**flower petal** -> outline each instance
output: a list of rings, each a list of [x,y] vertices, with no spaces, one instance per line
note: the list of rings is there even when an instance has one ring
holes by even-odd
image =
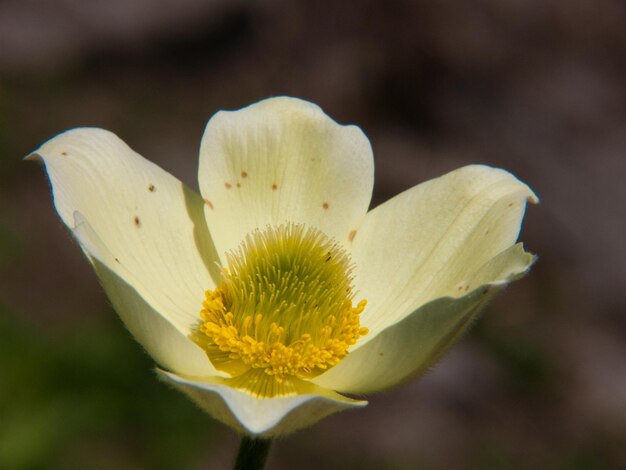
[[[370,329],[370,333],[360,345],[372,339],[378,331],[400,320],[423,304],[440,297],[460,295],[459,286],[464,285],[482,265],[514,243],[518,236],[527,200],[536,201],[536,197],[528,187],[506,171],[478,165],[462,168],[408,190],[368,213],[354,240],[352,254],[355,265],[355,284],[360,296],[369,302],[361,317],[362,324]]]
[[[55,206],[64,223],[71,229],[75,229],[75,213],[90,223],[91,231],[83,235],[82,243],[87,243],[86,238],[94,234],[113,256],[109,259],[101,259],[108,269],[119,275],[143,297],[150,296],[158,303],[151,305],[184,333],[197,321],[205,291],[215,285],[209,270],[217,271],[216,256],[203,214],[203,202],[199,195],[190,190],[174,177],[137,154],[115,135],[107,131],[93,128],[83,128],[67,131],[46,142],[29,158],[43,158],[52,185]],[[142,285],[136,285],[124,275],[129,274]]]
[[[458,297],[445,297],[434,300],[420,307],[402,320],[379,333],[371,340],[352,352],[338,364],[328,371],[314,380],[316,384],[342,392],[363,393],[379,391],[410,379],[422,373],[436,361],[459,337],[477,316],[488,301],[509,282],[522,276],[530,267],[535,257],[525,252],[521,244],[517,244],[495,257],[476,272],[463,287],[464,296]],[[467,294],[465,294],[465,286],[470,286]]]
[[[207,358],[206,353],[157,311],[141,296],[137,290],[98,259],[107,259],[108,254],[103,252],[104,248],[85,247],[86,253],[92,264],[114,308],[130,332],[156,362],[161,366],[179,373],[200,377],[220,375]],[[86,222],[80,225],[83,233],[88,226]],[[79,241],[84,236],[78,232],[77,237]],[[97,253],[98,257],[90,255],[89,251]],[[88,243],[93,244],[93,237]]]
[[[186,394],[205,411],[218,420],[240,432],[268,438],[286,434],[310,425],[331,414],[346,409],[365,406],[368,402],[351,399],[309,383],[305,392],[298,395],[273,398],[257,398],[245,392],[240,391],[227,385],[228,380],[218,378],[201,381],[186,378],[158,369],[160,377]]]
[[[310,224],[346,244],[351,231],[359,225],[369,206],[373,183],[373,160],[371,147],[367,138],[357,126],[340,126],[314,104],[294,98],[281,97],[264,100],[238,111],[217,113],[209,121],[201,144],[199,174],[199,186],[207,205],[205,212],[213,238],[220,254],[237,246],[252,229],[289,222]]]

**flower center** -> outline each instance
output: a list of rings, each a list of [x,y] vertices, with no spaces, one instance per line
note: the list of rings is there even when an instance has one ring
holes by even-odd
[[[335,365],[348,354],[348,348],[367,333],[367,329],[360,326],[359,316],[367,302],[363,300],[353,307],[352,267],[347,252],[318,230],[299,225],[289,224],[255,231],[248,235],[238,249],[227,254],[228,268],[223,270],[222,281],[214,290],[207,290],[200,315],[203,321],[199,326],[198,341],[215,367],[241,379],[236,383],[254,394],[263,396],[290,393],[298,379],[310,379]]]

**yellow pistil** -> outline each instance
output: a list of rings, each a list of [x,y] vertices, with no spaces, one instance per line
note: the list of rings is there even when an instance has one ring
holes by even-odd
[[[310,379],[335,365],[348,354],[348,348],[368,331],[360,326],[359,316],[367,303],[363,300],[353,307],[353,292],[350,260],[345,250],[318,230],[298,225],[289,224],[254,232],[248,235],[238,249],[227,255],[228,268],[223,270],[222,281],[214,290],[206,291],[200,314],[203,321],[199,327],[198,341],[213,364],[233,377],[254,377],[253,381],[237,380],[239,385],[258,395],[271,395],[287,393],[299,379]],[[264,373],[260,377],[254,370]]]

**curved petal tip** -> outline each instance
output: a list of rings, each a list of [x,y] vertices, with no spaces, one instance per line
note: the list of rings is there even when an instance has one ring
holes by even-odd
[[[216,378],[201,380],[186,378],[160,369],[156,369],[160,378],[184,393],[201,408],[216,419],[242,433],[268,438],[284,435],[308,426],[329,415],[347,409],[366,406],[366,401],[351,399],[320,387],[310,386],[310,393],[282,397],[266,398],[258,398],[246,392],[235,389],[227,385],[227,380]]]

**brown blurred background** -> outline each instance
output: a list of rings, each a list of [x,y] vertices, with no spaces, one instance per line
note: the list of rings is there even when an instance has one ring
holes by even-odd
[[[19,159],[59,131],[78,126],[100,126],[114,131],[139,152],[196,188],[197,148],[207,118],[219,109],[235,109],[272,95],[292,95],[314,101],[339,122],[358,124],[372,140],[377,168],[374,205],[419,182],[472,162],[506,167],[531,186],[543,200],[540,206],[529,208],[521,238],[541,259],[528,277],[512,286],[491,305],[469,335],[432,371],[421,379],[371,399],[366,410],[339,414],[275,444],[268,468],[415,469],[579,469],[626,468],[626,184],[626,3],[620,0],[452,0],[307,2],[303,1],[111,0],[105,2],[70,0],[0,0],[0,468],[229,468],[238,444],[235,434],[198,411],[186,399],[155,380],[151,361],[129,336],[108,305],[92,271],[54,212],[45,171]]]

